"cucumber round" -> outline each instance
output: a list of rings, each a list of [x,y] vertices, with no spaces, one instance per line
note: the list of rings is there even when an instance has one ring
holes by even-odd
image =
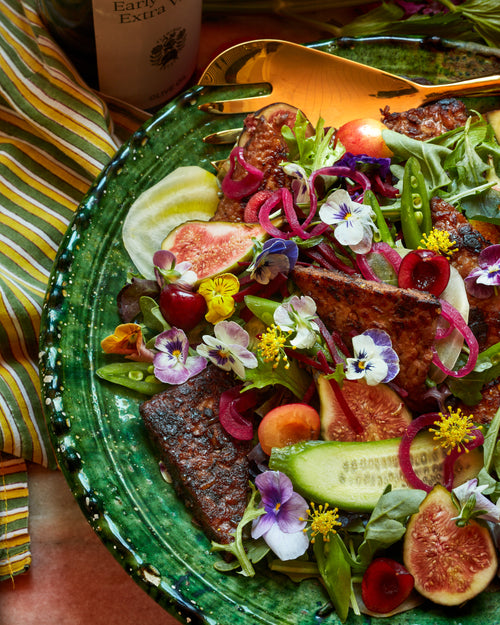
[[[327,504],[348,511],[371,512],[387,486],[391,485],[393,489],[409,487],[400,468],[398,454],[401,438],[393,438],[380,441],[358,442],[324,441],[310,441],[272,450],[269,465],[272,470],[278,470],[286,474],[291,480],[295,490],[309,501]],[[431,486],[440,482],[442,475],[442,467],[445,453],[441,448],[437,448],[431,434],[422,432],[413,442],[411,451],[412,463],[417,474],[423,481]],[[461,456],[455,466],[455,486],[475,477],[483,466],[482,453],[479,449]]]

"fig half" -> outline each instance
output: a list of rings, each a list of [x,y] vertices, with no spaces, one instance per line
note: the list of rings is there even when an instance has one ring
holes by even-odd
[[[196,273],[199,281],[226,272],[237,272],[244,269],[242,262],[251,259],[255,239],[262,242],[269,237],[266,231],[258,224],[252,224],[210,221],[210,222],[192,220],[179,226],[170,232],[161,245],[162,249],[171,251],[175,255],[177,263],[188,260],[192,265],[191,269]]]
[[[320,411],[322,435],[325,440],[351,441],[371,441],[389,439],[401,436],[411,421],[412,417],[410,412],[399,395],[388,386],[384,384],[370,386],[362,380],[343,380],[342,392],[348,405],[361,425],[363,430],[359,433],[354,432],[327,378],[319,376],[316,381],[320,402]]]
[[[424,499],[417,513],[412,516],[408,524],[404,540],[404,563],[407,569],[414,577],[415,589],[423,596],[438,604],[450,606],[459,605],[474,597],[484,590],[495,576],[498,564],[494,544],[488,528],[473,520],[463,527],[458,527],[453,519],[458,515],[458,511],[451,498],[451,493],[438,484]]]

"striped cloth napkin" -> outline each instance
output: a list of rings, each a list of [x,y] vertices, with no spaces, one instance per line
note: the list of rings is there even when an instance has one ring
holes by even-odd
[[[28,528],[28,495],[26,461],[56,469],[57,465],[43,416],[38,375],[38,341],[42,303],[52,265],[60,242],[81,199],[95,177],[114,154],[121,142],[147,119],[147,113],[105,97],[89,89],[45,28],[36,10],[36,0],[0,0],[0,581],[27,570],[31,562]]]

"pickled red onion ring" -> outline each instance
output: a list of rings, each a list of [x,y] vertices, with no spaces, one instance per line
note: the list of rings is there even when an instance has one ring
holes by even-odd
[[[227,197],[238,200],[248,196],[257,190],[263,178],[263,173],[257,168],[244,160],[242,147],[234,147],[229,156],[230,164],[229,170],[223,179],[221,185],[221,190]],[[241,180],[235,180],[232,177],[237,161],[247,174]]]
[[[432,362],[440,369],[449,376],[457,378],[465,376],[473,370],[477,361],[479,350],[478,342],[473,333],[457,309],[444,299],[440,299],[441,307],[441,315],[449,323],[452,328],[457,330],[463,337],[469,349],[469,354],[467,362],[462,368],[457,371],[449,370],[441,361],[435,347],[433,350],[434,353]],[[437,336],[442,339],[445,332],[441,332]]]

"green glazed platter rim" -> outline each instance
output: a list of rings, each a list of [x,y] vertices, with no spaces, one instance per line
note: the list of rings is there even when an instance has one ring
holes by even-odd
[[[213,172],[211,162],[225,157],[231,146],[214,146],[201,142],[204,136],[219,130],[241,126],[244,116],[217,116],[198,111],[198,105],[213,99],[213,88],[195,86],[173,100],[139,129],[120,149],[89,190],[69,226],[56,257],[44,303],[40,343],[40,376],[45,414],[51,438],[62,472],[90,525],[125,570],[151,597],[183,623],[211,625],[331,625],[340,623],[319,583],[309,579],[298,585],[263,566],[254,578],[216,572],[212,564],[221,556],[210,552],[210,543],[161,474],[157,456],[139,416],[138,405],[147,398],[99,380],[94,372],[111,358],[103,354],[99,343],[119,324],[115,298],[133,267],[121,242],[121,228],[128,209],[140,193],[181,165],[199,165]],[[440,83],[500,73],[500,51],[479,45],[420,38],[375,37],[316,42],[313,47],[428,83]],[[384,620],[350,614],[346,624],[389,623],[393,625],[471,625],[497,622],[500,611],[500,592],[487,592],[460,608],[448,609],[428,604]],[[466,101],[470,108],[485,111],[500,107],[500,98],[489,98]],[[241,95],[250,95],[248,88],[238,88]]]

